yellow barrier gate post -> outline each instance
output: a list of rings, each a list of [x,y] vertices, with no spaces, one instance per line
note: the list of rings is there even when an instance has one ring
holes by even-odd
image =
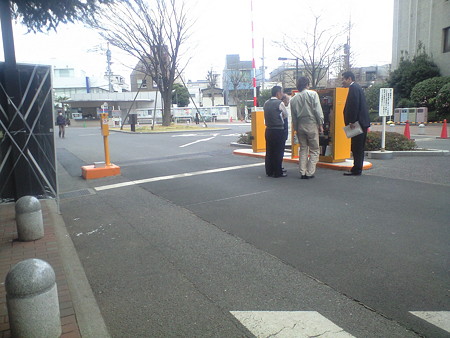
[[[264,152],[266,149],[265,135],[264,112],[262,111],[253,111],[252,114],[251,124],[252,130],[251,134],[252,136],[252,149],[254,153],[259,152]]]
[[[101,118],[101,132],[103,137],[104,147],[105,161],[105,165],[107,166],[111,165],[110,161],[109,144],[108,140],[109,132],[108,117],[108,113],[102,113],[100,114]]]
[[[85,179],[93,179],[111,176],[120,175],[120,167],[110,163],[110,155],[108,137],[109,136],[108,113],[100,113],[100,118],[101,134],[103,137],[105,162],[94,162],[94,165],[82,166],[82,177]]]

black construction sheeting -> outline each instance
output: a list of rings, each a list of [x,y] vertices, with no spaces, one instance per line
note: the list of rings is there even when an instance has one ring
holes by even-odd
[[[17,65],[19,84],[19,107],[10,104],[7,96],[8,88],[5,63],[0,62],[0,203],[15,200],[25,195],[29,195],[41,198],[55,198],[57,193],[55,149],[54,142],[54,126],[52,88],[52,70],[50,66],[22,64]]]

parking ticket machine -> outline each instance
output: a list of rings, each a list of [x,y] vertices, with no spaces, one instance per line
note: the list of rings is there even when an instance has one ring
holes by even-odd
[[[347,138],[343,129],[345,125],[343,112],[348,92],[348,88],[331,88],[317,90],[321,104],[324,116],[324,133],[319,137],[320,153],[319,161],[328,163],[343,162],[350,157],[350,139]],[[293,142],[292,151],[292,157],[298,158],[298,151],[299,145]],[[294,135],[295,131],[293,131],[292,139],[294,140]]]

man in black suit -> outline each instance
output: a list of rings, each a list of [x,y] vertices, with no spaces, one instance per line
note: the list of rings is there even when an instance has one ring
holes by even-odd
[[[342,85],[349,88],[349,90],[344,110],[344,120],[346,125],[350,125],[350,128],[355,128],[355,123],[358,121],[362,129],[363,133],[353,137],[351,140],[351,150],[353,155],[354,163],[352,169],[348,172],[343,174],[347,176],[359,176],[362,174],[364,158],[364,150],[368,128],[370,127],[370,121],[364,92],[360,85],[355,82],[355,76],[352,72],[348,71],[342,74]]]

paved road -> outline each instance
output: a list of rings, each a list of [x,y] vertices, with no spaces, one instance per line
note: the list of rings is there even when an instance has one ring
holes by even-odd
[[[230,130],[196,133],[145,135],[111,134],[112,161],[122,167],[122,176],[87,182],[79,178],[81,164],[100,160],[102,147],[98,129],[93,128],[79,129],[69,128],[66,139],[57,141],[62,192],[90,188],[86,196],[61,200],[63,214],[109,328],[114,336],[242,336],[257,332],[244,326],[245,314],[229,315],[231,311],[315,311],[356,337],[414,336],[413,331],[428,337],[448,337],[450,333],[414,315],[409,311],[450,311],[450,297],[448,204],[450,191],[449,156],[437,158],[399,158],[388,161],[374,161],[374,168],[361,177],[344,177],[338,172],[319,169],[315,180],[298,180],[295,165],[285,164],[290,176],[279,179],[266,178],[260,160],[233,156],[229,144],[250,126],[234,126]],[[449,140],[424,139],[420,146],[435,145],[449,150]],[[143,183],[128,185],[138,179]],[[120,183],[113,188],[107,185]]]

